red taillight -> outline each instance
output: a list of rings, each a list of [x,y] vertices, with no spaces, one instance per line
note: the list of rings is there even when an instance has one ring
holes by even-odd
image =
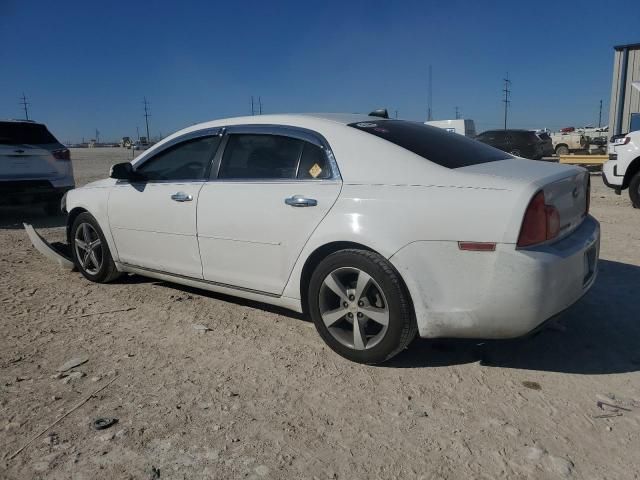
[[[57,150],[51,151],[55,159],[60,160],[70,160],[70,151],[67,149],[61,149]]]
[[[525,247],[541,243],[554,238],[559,234],[560,228],[560,218],[558,210],[553,205],[546,205],[543,191],[539,191],[532,199],[529,204],[525,213],[520,233],[517,244],[518,247]]]

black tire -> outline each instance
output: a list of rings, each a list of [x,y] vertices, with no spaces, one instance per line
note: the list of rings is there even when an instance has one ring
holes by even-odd
[[[563,155],[567,155],[570,153],[568,147],[564,145],[561,145],[557,147],[555,151],[558,156]]]
[[[376,364],[388,360],[407,347],[416,336],[417,328],[413,307],[406,287],[398,272],[385,258],[374,252],[356,249],[345,249],[331,254],[321,261],[312,274],[308,289],[308,310],[320,335],[330,348],[340,355],[352,361],[367,364]],[[321,295],[324,281],[333,272],[351,269],[366,273],[373,280],[367,284],[373,286],[375,293],[379,289],[383,294],[377,298],[384,299],[388,320],[387,328],[375,342],[370,342],[373,346],[362,349],[347,346],[336,338],[325,324],[321,311]],[[363,330],[369,328],[372,321],[365,314]],[[346,316],[340,322],[348,321]],[[348,324],[345,333],[349,335]],[[373,322],[374,328],[379,325]],[[351,324],[356,329],[352,319]],[[337,308],[342,309],[340,304]]]
[[[111,255],[104,235],[96,219],[87,211],[78,215],[75,219],[72,226],[70,238],[72,255],[76,268],[81,272],[84,277],[93,282],[100,283],[107,283],[113,281],[121,275],[117,270]],[[99,246],[100,264],[98,269],[94,265],[90,265],[95,268],[90,268],[89,265],[83,265],[83,263],[79,258],[79,252],[83,249],[76,247],[76,239],[78,236],[78,230],[83,228],[83,224],[89,224],[97,236],[95,239],[100,241]],[[95,251],[96,255],[98,255],[98,250]]]
[[[640,208],[640,172],[637,172],[631,180],[629,184],[629,194],[632,204],[634,208]]]

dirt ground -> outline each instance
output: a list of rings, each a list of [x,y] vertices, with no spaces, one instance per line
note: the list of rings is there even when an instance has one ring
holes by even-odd
[[[640,479],[640,211],[631,208],[627,195],[617,196],[594,175],[592,210],[603,231],[599,279],[589,294],[563,315],[560,322],[530,339],[485,343],[418,340],[391,362],[375,368],[347,362],[325,347],[308,319],[276,308],[134,276],[109,285],[93,285],[77,274],[64,271],[38,253],[30,244],[19,222],[32,221],[48,239],[63,239],[64,218],[47,218],[37,207],[0,209],[0,463],[0,479],[134,479],[263,478],[281,479],[502,478],[561,478]],[[132,154],[120,149],[81,149],[71,151],[78,185],[108,175],[108,166]],[[105,388],[44,433],[14,458],[8,458],[37,434],[106,384]],[[98,417],[117,417],[118,424],[97,432],[91,425]],[[61,375],[57,369],[70,359],[83,356],[89,360]],[[198,333],[193,324],[205,324],[212,330]]]

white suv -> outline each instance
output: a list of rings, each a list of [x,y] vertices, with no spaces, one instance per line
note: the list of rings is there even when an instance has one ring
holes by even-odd
[[[50,133],[45,125],[29,121],[0,121],[0,205],[8,205],[42,203],[49,214],[59,214],[61,199],[65,192],[75,187],[72,164],[69,150]]]
[[[631,201],[635,208],[640,208],[640,131],[635,131],[622,136],[617,136],[612,138],[608,148],[609,160],[603,165],[603,178],[604,182],[608,187],[613,188],[618,194],[623,190],[628,188]]]

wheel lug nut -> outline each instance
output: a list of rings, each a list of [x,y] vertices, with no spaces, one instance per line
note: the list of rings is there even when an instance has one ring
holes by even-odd
[[[350,301],[354,301],[355,300],[355,296],[353,295],[351,295],[348,297]]]
[[[347,302],[343,302],[343,307],[346,308],[348,307],[348,303]]]
[[[349,312],[348,315],[349,318],[353,318],[353,313]]]
[[[359,307],[363,307],[364,306],[364,302],[363,301],[359,301],[358,304]]]
[[[357,314],[358,318],[362,318],[363,316],[362,312],[358,312]]]

